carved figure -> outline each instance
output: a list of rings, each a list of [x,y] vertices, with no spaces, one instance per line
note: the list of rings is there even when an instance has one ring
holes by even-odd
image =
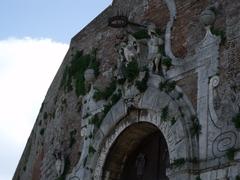
[[[149,68],[152,72],[155,65],[155,72],[158,73],[160,72],[159,67],[162,58],[162,54],[159,51],[160,46],[164,45],[163,44],[163,40],[157,35],[156,30],[156,26],[154,24],[150,24],[148,27],[148,34],[150,37],[150,38],[148,42],[148,54]]]
[[[127,44],[125,43],[127,45],[122,45],[124,46],[123,48],[124,54],[126,61],[126,65],[134,59],[136,59],[138,55],[140,50],[139,51],[139,47],[136,40],[132,35],[128,35],[128,40]]]
[[[57,151],[54,153],[55,159],[56,157],[55,168],[57,173],[57,177],[59,177],[63,174],[64,168],[64,159],[63,154],[59,151],[55,150]]]
[[[115,76],[116,76],[118,80],[120,80],[124,78],[123,70],[124,66],[126,59],[125,61],[124,48],[126,47],[126,43],[125,42],[121,42],[116,48],[118,55],[119,55],[117,63],[117,69],[115,73],[116,73]]]
[[[136,167],[137,173],[136,171],[138,179],[139,179],[143,176],[146,160],[145,162],[145,158],[144,154],[140,153],[137,157],[136,162]]]
[[[124,66],[126,66],[132,61],[135,59],[138,60],[139,52],[140,54],[140,49],[136,39],[131,35],[130,34],[127,36],[127,40],[124,38],[122,38],[122,41],[116,46],[117,52],[119,55],[117,66],[116,76],[118,80],[119,80],[124,78],[123,72]]]

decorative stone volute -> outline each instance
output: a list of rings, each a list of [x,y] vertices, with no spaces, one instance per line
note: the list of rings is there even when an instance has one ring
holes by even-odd
[[[209,8],[209,9],[204,10],[200,15],[200,21],[203,25],[208,26],[212,25],[215,21],[216,17],[216,16],[213,10]]]

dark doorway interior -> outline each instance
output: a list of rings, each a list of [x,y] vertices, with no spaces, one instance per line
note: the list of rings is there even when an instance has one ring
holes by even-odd
[[[168,151],[167,144],[164,137],[157,127],[149,123],[137,123],[130,126],[119,136],[114,144],[111,148],[105,163],[103,174],[103,180],[167,180],[166,173],[166,169],[169,165],[169,155]]]

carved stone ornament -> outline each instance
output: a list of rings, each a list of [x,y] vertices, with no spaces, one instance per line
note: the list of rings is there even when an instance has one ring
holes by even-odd
[[[215,14],[211,9],[207,9],[203,11],[200,15],[200,22],[206,26],[210,26],[211,25],[215,22],[215,18],[216,18]]]
[[[94,69],[87,69],[84,73],[84,77],[86,82],[89,83],[91,83],[95,80],[95,76]]]

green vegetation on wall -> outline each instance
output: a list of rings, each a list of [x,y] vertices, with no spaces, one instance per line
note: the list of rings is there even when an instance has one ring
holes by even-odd
[[[77,130],[75,129],[71,131],[70,132],[70,139],[69,148],[73,148],[72,147],[76,142],[75,136],[77,132]]]
[[[221,44],[224,44],[226,41],[226,35],[225,31],[217,29],[213,27],[211,27],[211,30],[212,34],[213,34],[220,37],[221,39]]]
[[[103,91],[98,90],[97,88],[96,91],[93,96],[94,100],[98,101],[103,99],[107,100],[114,92],[116,89],[116,81],[112,81],[108,87]]]
[[[114,105],[115,104],[121,99],[122,95],[121,91],[119,89],[117,92],[112,95],[111,100],[111,104]]]
[[[162,109],[161,116],[161,120],[166,121],[167,121],[168,116],[169,112],[169,108],[170,107],[166,106]]]
[[[180,159],[175,159],[172,164],[173,166],[180,167],[184,165],[186,161],[185,160],[184,158],[178,158]]]
[[[128,63],[126,67],[124,69],[124,74],[126,78],[129,82],[133,82],[135,80],[139,73],[139,69],[137,60],[132,60],[132,61]]]
[[[164,92],[168,93],[174,90],[176,86],[176,82],[175,81],[171,81],[167,80],[163,82],[162,81],[159,85],[159,89],[162,91],[166,91]]]
[[[172,65],[172,61],[168,56],[167,58],[163,58],[162,63],[163,65],[167,67],[167,70],[169,70]]]
[[[140,81],[136,81],[135,86],[136,84],[137,89],[142,93],[146,91],[147,87],[148,87],[147,84],[149,78],[149,74],[150,73],[146,72],[144,78]]]
[[[201,132],[202,127],[201,126],[197,117],[196,116],[192,116],[191,119],[193,123],[191,129],[190,130],[192,135],[194,136],[195,135],[199,135]]]
[[[101,124],[101,119],[99,118],[97,114],[96,114],[89,120],[89,124],[92,124],[99,128]]]
[[[44,128],[41,128],[39,134],[40,132],[41,137],[42,135],[43,137],[45,130]]]
[[[146,39],[151,37],[149,36],[147,30],[140,30],[132,34],[136,39],[140,40],[141,39]]]
[[[91,54],[82,55],[84,54],[78,50],[75,55],[73,55],[70,65],[71,66],[67,66],[64,71],[63,76],[61,83],[61,87],[63,87],[65,91],[65,92],[69,92],[73,90],[72,83],[74,82],[75,87],[75,91],[77,96],[84,95],[86,94],[87,90],[85,86],[85,84],[84,73],[86,69],[90,68],[94,69],[95,75],[98,75],[99,73],[99,63],[96,59],[96,50],[93,50]]]
[[[235,127],[235,128],[240,129],[240,112],[238,113],[232,118],[232,122],[234,123]]]
[[[94,154],[96,151],[93,146],[90,145],[88,151],[89,154]]]
[[[100,126],[103,120],[114,104],[115,104],[121,99],[122,95],[121,91],[119,90],[113,94],[111,98],[111,100],[108,104],[104,105],[104,108],[102,112],[103,113],[95,114],[89,121],[90,124],[94,124],[97,128],[100,128]]]
[[[231,148],[229,149],[228,149],[226,153],[228,160],[233,161],[234,159],[235,154],[236,150],[235,148]]]
[[[200,176],[198,176],[197,175],[196,180],[201,180]]]

